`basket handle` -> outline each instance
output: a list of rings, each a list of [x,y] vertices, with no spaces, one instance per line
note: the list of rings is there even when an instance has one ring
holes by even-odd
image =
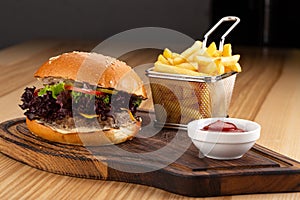
[[[223,47],[225,38],[232,30],[240,21],[240,18],[239,18],[235,16],[227,16],[225,17],[224,17],[217,22],[204,36],[204,38],[202,48],[204,49],[206,46],[207,41],[208,37],[219,25],[225,21],[235,21],[229,29],[222,35],[219,45],[219,50],[223,51]]]

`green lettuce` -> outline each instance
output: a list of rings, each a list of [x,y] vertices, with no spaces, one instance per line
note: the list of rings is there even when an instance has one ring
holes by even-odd
[[[65,83],[61,82],[62,83],[59,83],[51,85],[47,85],[43,88],[39,90],[38,95],[38,96],[42,96],[48,92],[49,91],[53,92],[52,93],[52,97],[55,99],[57,99],[57,95],[58,95],[63,91],[64,91],[65,88],[64,87]]]

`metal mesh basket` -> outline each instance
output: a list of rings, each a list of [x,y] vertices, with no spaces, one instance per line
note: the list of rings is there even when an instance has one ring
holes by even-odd
[[[173,128],[186,128],[187,123],[193,120],[197,119],[213,117],[227,117],[237,72],[224,74],[219,76],[203,77],[198,77],[183,75],[154,72],[152,67],[146,71],[146,75],[149,77],[156,118],[156,124],[157,126]]]
[[[213,117],[225,117],[227,116],[237,72],[232,72],[216,76],[205,76],[201,77],[173,74],[162,73],[153,71],[153,67],[146,71],[146,75],[149,77],[156,117],[156,125],[162,127],[185,129],[190,121],[197,119]],[[224,42],[225,38],[230,32],[240,21],[239,17],[231,16],[227,16],[218,21],[204,36],[202,48],[206,47],[207,40],[210,34],[222,23],[226,21],[235,21],[223,35],[222,35],[219,46],[219,50],[223,49]]]

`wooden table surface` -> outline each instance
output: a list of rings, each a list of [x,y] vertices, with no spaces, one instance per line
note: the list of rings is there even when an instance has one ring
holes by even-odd
[[[249,119],[260,123],[262,127],[261,137],[256,143],[296,160],[300,161],[300,49],[268,49],[244,47],[234,47],[233,52],[241,54],[240,63],[243,69],[242,73],[238,74],[230,108],[229,115],[233,117]],[[84,179],[58,175],[38,170],[16,161],[0,153],[0,199],[190,199],[187,197],[174,194],[156,188],[127,183]],[[23,116],[23,111],[17,106],[20,102],[20,97],[25,87],[38,84],[33,75],[36,69],[50,57],[72,50],[89,51],[97,45],[97,41],[69,41],[47,40],[32,40],[0,50],[0,122]],[[241,195],[210,198],[211,199],[300,199],[300,193],[274,193],[268,194]],[[128,53],[120,58],[133,67],[145,62],[152,62],[156,59],[157,53],[150,50]],[[151,101],[144,103],[144,109],[151,107]]]

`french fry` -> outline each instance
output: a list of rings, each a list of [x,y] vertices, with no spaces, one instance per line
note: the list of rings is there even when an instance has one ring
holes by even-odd
[[[174,65],[173,59],[171,58],[167,58],[169,64]]]
[[[177,67],[190,70],[194,71],[198,71],[198,63],[180,63],[182,64],[174,65]]]
[[[239,61],[240,55],[236,54],[238,55],[229,56],[225,57],[221,57],[221,62],[222,62],[224,66],[229,66],[234,65]]]
[[[172,58],[181,57],[181,55],[177,53],[172,52],[174,53],[172,53]]]
[[[241,72],[242,71],[241,67],[239,63],[235,63],[235,64],[230,66],[231,70],[232,71]]]
[[[227,73],[232,71],[231,66],[224,66],[224,72]]]
[[[166,58],[172,58],[172,52],[167,48],[165,48],[163,52],[163,56]]]
[[[195,59],[196,56],[203,55],[205,53],[205,49],[202,49],[202,48],[198,50],[193,53],[187,58],[186,59],[187,61],[192,62],[196,62]]]
[[[194,57],[194,61],[198,63],[198,66],[203,66],[201,67],[205,66],[204,67],[211,63],[212,61],[213,63],[213,58],[205,56],[203,56],[199,55],[201,56],[196,56]]]
[[[157,60],[165,64],[169,64],[168,60],[161,54],[159,55]]]
[[[198,66],[198,71],[202,73],[208,74],[212,76],[216,75],[217,73],[217,66],[215,62],[210,62],[208,65],[204,66]]]
[[[195,71],[198,71],[198,63],[196,62],[189,62],[189,64],[191,64],[195,69]]]
[[[217,49],[215,42],[212,42],[206,50],[205,52],[208,56],[213,57],[214,54],[216,53]]]
[[[179,55],[183,56],[181,57],[187,58],[195,52],[198,51],[202,49],[202,42],[200,41],[196,41],[191,47],[187,49]]]
[[[222,51],[216,50],[213,55],[213,57],[221,57],[222,55]]]
[[[157,61],[154,65],[154,71],[167,73],[176,74],[181,74],[195,76],[208,76],[208,74],[207,74],[196,72],[192,70],[182,68],[170,65],[168,65],[161,63]]]
[[[223,47],[223,49],[222,56],[226,57],[227,56],[232,56],[232,49],[231,44],[225,44]]]
[[[181,57],[180,55],[179,57],[177,57],[173,58],[173,61],[174,65],[178,65],[179,64],[187,62],[186,61],[186,59]]]
[[[224,74],[225,72],[225,66],[223,65],[219,65],[217,69],[219,75],[220,74]]]
[[[216,46],[215,42],[213,42],[206,48],[202,48],[202,41],[195,41],[195,43],[180,54],[173,52],[167,48],[164,49],[163,54],[159,55],[156,63],[155,64],[155,71],[170,73],[181,74],[196,76],[201,76],[201,74],[204,76],[213,76],[222,74],[228,72],[232,71],[241,72],[242,70],[240,65],[238,62],[240,58],[240,54],[232,55],[232,47],[230,43],[223,45],[223,51],[218,50]]]
[[[225,73],[225,68],[222,62],[221,63],[221,59],[217,59],[214,61],[217,67],[216,72],[217,70],[217,74],[221,74]]]

